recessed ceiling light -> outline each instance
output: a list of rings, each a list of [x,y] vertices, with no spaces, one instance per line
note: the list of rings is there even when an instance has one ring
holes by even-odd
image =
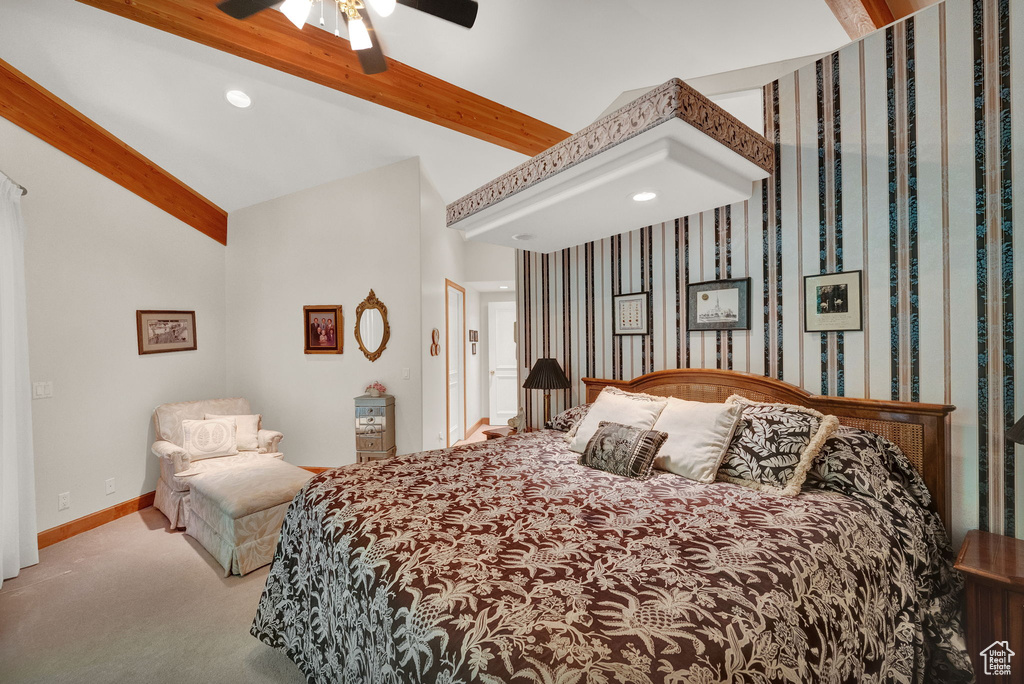
[[[521,234],[516,234],[512,236],[512,240],[522,241],[526,241],[534,239],[534,235],[526,233],[519,233]]]
[[[633,200],[639,202],[644,202],[652,200],[657,197],[656,193],[649,191],[643,191],[635,194],[632,197]]]
[[[505,290],[509,289],[509,286],[505,285],[500,285],[498,288],[498,289]]]
[[[225,93],[225,97],[228,102],[235,107],[244,109],[250,107],[252,103],[250,97],[242,91],[238,90],[230,90]]]

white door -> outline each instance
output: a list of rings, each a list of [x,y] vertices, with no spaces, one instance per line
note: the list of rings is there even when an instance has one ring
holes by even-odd
[[[516,302],[490,302],[488,306],[488,351],[490,386],[489,391],[490,404],[489,408],[490,424],[503,425],[518,413],[518,385],[516,343],[515,337],[516,309]]]
[[[466,437],[465,430],[465,321],[464,313],[465,295],[464,289],[448,280],[446,286],[446,302],[447,332],[446,336],[447,398],[447,445],[450,446]]]

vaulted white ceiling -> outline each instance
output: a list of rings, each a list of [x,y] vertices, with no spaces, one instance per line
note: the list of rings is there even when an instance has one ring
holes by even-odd
[[[0,0],[0,57],[228,211],[415,156],[447,202],[457,198],[526,159],[522,155],[68,0]],[[373,19],[388,56],[573,133],[592,121],[623,91],[659,83],[676,76],[686,79],[833,50],[849,40],[823,0],[481,0],[477,25],[469,31],[399,5],[392,17]],[[224,99],[225,90],[244,89],[255,101],[249,110],[234,109]]]

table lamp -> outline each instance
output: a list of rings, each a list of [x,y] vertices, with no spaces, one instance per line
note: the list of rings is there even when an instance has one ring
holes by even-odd
[[[529,375],[522,386],[526,389],[544,389],[544,423],[547,424],[550,420],[550,390],[568,389],[571,385],[566,375],[557,360],[553,358],[538,358],[535,363]]]
[[[1022,417],[1008,430],[1006,431],[1005,435],[1006,439],[1019,444],[1024,444],[1024,417]]]

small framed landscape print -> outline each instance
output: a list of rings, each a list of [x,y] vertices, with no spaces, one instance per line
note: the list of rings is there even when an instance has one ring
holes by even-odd
[[[137,322],[138,351],[139,355],[192,350],[197,350],[195,318],[195,311],[142,310],[136,310]]]
[[[479,342],[479,331],[475,330],[469,330],[469,342]]]
[[[862,273],[860,270],[817,275],[804,276],[805,302],[805,332],[856,331],[863,330]]]
[[[343,354],[343,338],[342,333],[343,323],[342,306],[304,306],[304,354]]]
[[[750,288],[751,278],[746,278],[709,281],[688,284],[687,290],[687,330],[694,331],[714,330],[718,331],[749,330],[751,326],[750,317]]]
[[[618,295],[613,295],[613,335],[645,335],[650,333],[649,327],[650,292],[638,292]]]

